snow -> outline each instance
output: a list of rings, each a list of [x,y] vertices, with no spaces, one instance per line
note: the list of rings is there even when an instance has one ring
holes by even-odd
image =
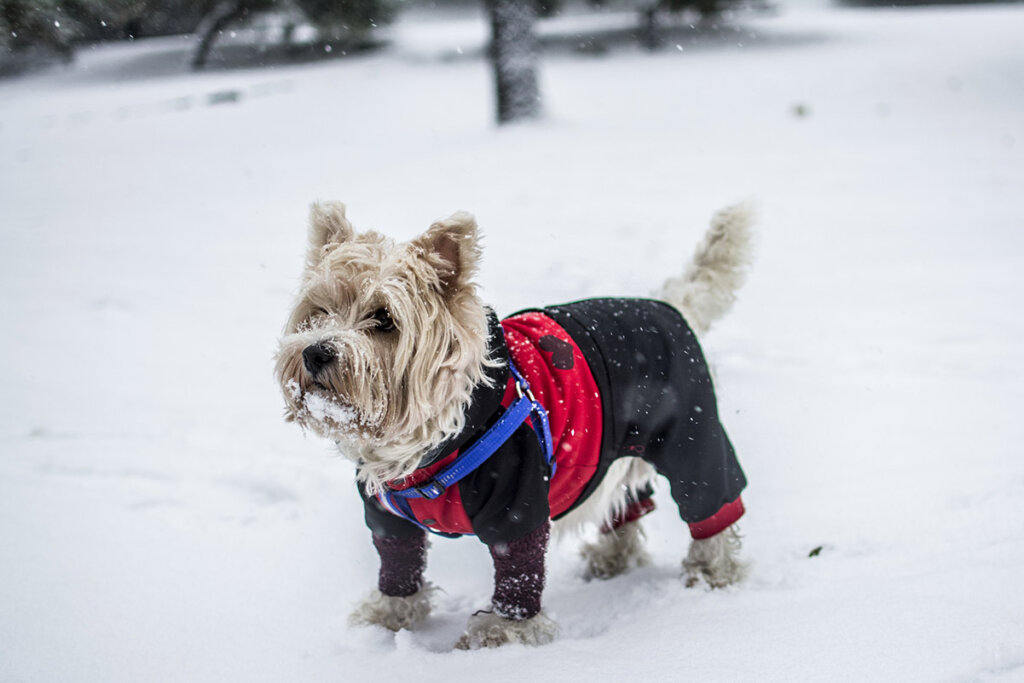
[[[311,417],[314,421],[343,428],[355,425],[358,421],[354,409],[339,404],[327,396],[315,391],[310,391],[301,399],[301,408],[295,416],[301,420]],[[292,399],[297,399],[300,391],[298,383],[293,380],[289,380],[285,387]]]
[[[87,50],[73,66],[0,82],[0,542],[0,681],[210,681],[351,680],[411,669],[418,680],[638,680],[1024,680],[1024,458],[1022,316],[1024,177],[1024,5],[852,10],[806,4],[784,5],[778,16],[741,15],[715,33],[678,29],[657,54],[619,43],[600,55],[556,48],[542,60],[546,118],[534,124],[495,128],[481,17],[408,15],[393,31],[394,49],[314,64],[187,73],[188,40],[161,39]],[[759,202],[758,255],[737,307],[703,342],[717,370],[721,410],[750,482],[742,528],[753,573],[744,584],[722,592],[683,588],[678,569],[688,539],[663,489],[647,528],[654,565],[606,582],[583,582],[574,541],[551,549],[545,604],[562,633],[549,647],[451,653],[469,615],[488,601],[492,572],[487,550],[474,539],[434,541],[427,576],[444,590],[424,630],[394,634],[347,626],[349,609],[375,584],[376,562],[348,464],[325,442],[284,423],[271,360],[303,262],[306,208],[312,199],[344,199],[355,224],[407,239],[457,208],[475,211],[487,238],[480,284],[499,312],[591,295],[644,295],[682,267],[714,209],[749,196]]]

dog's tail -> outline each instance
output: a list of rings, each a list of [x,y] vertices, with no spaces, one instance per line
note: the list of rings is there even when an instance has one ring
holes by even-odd
[[[753,210],[749,204],[740,204],[720,211],[713,218],[709,229],[695,251],[694,257],[682,275],[666,281],[657,296],[680,310],[690,325],[699,333],[704,332],[730,309],[736,298],[736,293],[743,283],[752,253],[752,236]]]

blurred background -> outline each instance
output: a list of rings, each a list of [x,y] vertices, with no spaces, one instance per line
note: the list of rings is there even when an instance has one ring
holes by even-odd
[[[825,0],[657,0],[439,2],[0,0],[0,681],[348,680],[412,669],[421,680],[548,680],[1021,680],[1024,676],[1024,513],[1022,298],[1024,291],[1024,4],[832,2]],[[427,577],[444,589],[424,629],[398,635],[348,627],[347,612],[376,582],[377,565],[348,462],[328,444],[285,423],[272,358],[302,272],[308,205],[319,198],[344,200],[354,225],[407,240],[456,209],[475,212],[485,238],[480,291],[499,314],[593,295],[645,296],[684,266],[715,209],[745,199],[757,205],[757,255],[737,306],[702,342],[715,371],[722,417],[750,481],[741,528],[752,571],[746,583],[726,591],[685,590],[678,576],[689,539],[663,488],[646,526],[653,565],[607,582],[584,582],[573,538],[550,549],[545,607],[561,624],[561,638],[546,648],[450,654],[469,614],[487,605],[492,570],[486,548],[473,538],[433,542]]]

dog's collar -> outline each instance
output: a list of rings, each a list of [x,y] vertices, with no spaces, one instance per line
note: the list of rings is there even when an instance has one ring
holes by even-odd
[[[465,427],[457,434],[447,439],[428,451],[417,465],[418,469],[433,464],[480,437],[499,411],[509,377],[509,354],[504,338],[504,333],[497,316],[493,310],[488,309],[488,358],[495,362],[485,367],[485,375],[488,381],[481,382],[473,389],[466,411]]]

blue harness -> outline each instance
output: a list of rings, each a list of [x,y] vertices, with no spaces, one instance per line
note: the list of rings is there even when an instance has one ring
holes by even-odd
[[[376,496],[386,509],[432,533],[447,536],[452,535],[436,531],[423,524],[413,515],[409,501],[414,498],[435,499],[443,495],[447,488],[461,480],[479,467],[507,441],[523,422],[532,417],[530,423],[538,439],[553,477],[556,467],[547,411],[534,396],[527,381],[510,360],[509,368],[514,378],[518,397],[492,426],[470,447],[461,451],[454,461],[435,475],[431,480],[421,485],[401,490],[387,489]]]

